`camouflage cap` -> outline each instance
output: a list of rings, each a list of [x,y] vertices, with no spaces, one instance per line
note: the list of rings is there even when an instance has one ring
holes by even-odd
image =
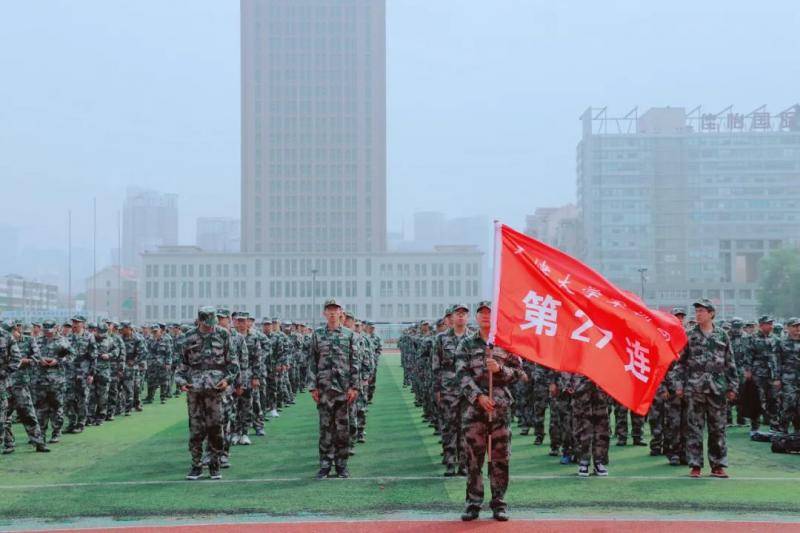
[[[458,310],[462,309],[466,311],[467,312],[469,312],[469,309],[467,305],[460,303],[452,306],[452,308],[451,308],[453,313]]]
[[[796,317],[790,317],[786,322],[786,326],[793,326],[800,325],[800,318]]]
[[[272,320],[268,317],[264,317],[259,321],[261,325],[267,324],[271,324]]]
[[[452,314],[454,310],[455,306],[453,305],[452,305],[445,308],[443,316],[448,316]]]
[[[682,315],[686,316],[687,314],[685,307],[677,306],[672,309],[671,313],[676,316],[681,315]]]
[[[481,301],[477,303],[476,312],[477,312],[484,308],[491,310],[492,306],[491,301]]]
[[[751,327],[756,325],[756,322],[751,320],[745,322],[745,327]]]
[[[325,300],[323,307],[325,309],[329,307],[337,307],[341,309],[341,305],[337,303],[336,298],[333,298]]]
[[[445,318],[441,318],[436,321],[436,326],[439,327],[445,325],[446,323],[444,319]]]
[[[759,324],[772,323],[774,322],[774,319],[768,315],[764,315],[760,317],[759,316],[758,322]]]
[[[215,313],[218,318],[228,318],[232,315],[230,315],[230,311],[226,308],[217,308]]]
[[[52,320],[46,320],[42,322],[42,325],[43,329],[50,330],[55,328],[56,326],[56,322]]]
[[[234,314],[234,318],[238,320],[240,319],[243,320],[247,320],[249,317],[249,312],[240,311],[235,313]]]
[[[693,305],[695,308],[700,307],[707,309],[709,311],[714,312],[716,311],[715,307],[713,303],[710,299],[706,298],[702,298],[694,302]]]
[[[744,322],[742,318],[738,317],[733,317],[730,322],[732,327],[735,328],[740,328],[744,326]]]
[[[42,325],[43,324],[41,319],[34,319],[31,323],[32,326],[37,326],[41,327]]]
[[[345,310],[344,313],[345,317],[355,319],[355,315],[350,311],[349,310]]]
[[[72,322],[70,321],[66,321],[62,324],[62,328],[72,328]]]
[[[108,331],[108,326],[106,323],[102,323],[98,325],[96,329],[98,334],[103,335],[107,333]]]
[[[270,321],[273,324],[277,324],[281,322],[280,318],[276,316],[277,317],[272,317]]]
[[[218,313],[217,309],[212,306],[203,306],[198,309],[198,314],[197,319],[209,325],[216,325]]]
[[[90,329],[97,329],[98,325],[98,324],[94,322],[91,322],[87,323],[87,328]]]
[[[86,318],[82,315],[76,315],[71,318],[72,323],[73,322],[86,322]]]

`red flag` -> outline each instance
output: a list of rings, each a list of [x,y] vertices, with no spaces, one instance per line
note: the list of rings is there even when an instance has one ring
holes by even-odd
[[[577,372],[588,377],[619,402],[640,415],[646,414],[656,392],[668,369],[688,341],[680,320],[670,314],[648,308],[639,297],[616,287],[593,269],[560,251],[497,222],[495,232],[495,278],[490,341],[502,348],[558,371]]]

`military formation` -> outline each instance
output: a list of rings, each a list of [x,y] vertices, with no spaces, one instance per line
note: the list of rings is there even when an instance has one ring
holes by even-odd
[[[751,437],[757,441],[762,423],[775,435],[800,431],[800,318],[788,318],[785,329],[767,315],[748,323],[739,318],[717,322],[715,305],[706,298],[693,303],[694,318],[688,321],[686,308],[673,308],[673,314],[684,324],[689,342],[663,381],[646,416],[639,416],[623,407],[585,376],[556,371],[509,354],[498,355],[486,350],[485,337],[481,339],[480,315],[475,315],[479,325],[470,325],[466,305],[452,305],[434,325],[425,320],[405,330],[398,340],[405,386],[411,388],[423,419],[441,440],[444,476],[466,476],[468,480],[464,521],[477,518],[484,492],[475,468],[483,463],[488,433],[494,440],[489,472],[493,493],[491,507],[498,520],[508,519],[502,497],[507,483],[507,452],[511,433],[504,430],[516,419],[519,436],[533,435],[533,446],[544,445],[547,430],[551,455],[564,465],[577,464],[579,477],[609,475],[609,448],[614,437],[616,446],[649,446],[650,456],[665,457],[670,465],[690,467],[690,477],[701,477],[704,464],[704,439],[708,444],[707,455],[711,477],[728,478],[726,427],[749,425]],[[500,361],[496,383],[502,391],[489,398],[485,378],[496,365],[490,360]],[[643,437],[646,423],[651,431],[649,444]],[[490,302],[482,302],[479,311],[490,308]],[[487,414],[494,413],[493,422],[487,421]]]

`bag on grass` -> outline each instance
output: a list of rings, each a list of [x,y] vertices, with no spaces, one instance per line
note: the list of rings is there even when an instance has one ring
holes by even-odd
[[[773,453],[800,453],[800,433],[792,433],[786,434],[775,435],[772,440],[771,448]]]
[[[755,442],[772,442],[772,434],[759,431],[754,433],[750,437],[750,439]]]

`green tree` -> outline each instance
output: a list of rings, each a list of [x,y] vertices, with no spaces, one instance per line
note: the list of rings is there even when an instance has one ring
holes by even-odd
[[[759,312],[785,318],[800,315],[800,252],[796,249],[783,249],[775,251],[763,258],[760,265],[761,269],[760,284],[761,289],[758,304]]]

